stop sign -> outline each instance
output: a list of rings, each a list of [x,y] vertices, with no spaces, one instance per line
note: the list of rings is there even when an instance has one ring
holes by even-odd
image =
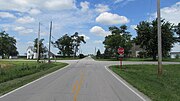
[[[124,48],[118,48],[118,53],[120,54],[124,54]]]

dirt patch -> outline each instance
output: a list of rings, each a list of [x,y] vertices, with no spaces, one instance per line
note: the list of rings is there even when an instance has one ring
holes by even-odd
[[[13,65],[10,64],[0,64],[0,68],[9,68]]]

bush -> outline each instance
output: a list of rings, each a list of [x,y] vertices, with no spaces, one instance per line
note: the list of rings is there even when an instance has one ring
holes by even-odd
[[[177,59],[179,59],[180,56],[178,54],[174,57]]]

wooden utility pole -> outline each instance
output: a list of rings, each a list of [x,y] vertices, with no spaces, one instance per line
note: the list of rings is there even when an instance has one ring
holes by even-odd
[[[37,44],[37,61],[39,64],[40,54],[40,48],[39,50],[40,47],[39,46],[40,42],[39,44],[40,36],[40,21],[39,23],[38,35]]]
[[[49,41],[49,45],[48,58],[48,63],[50,63],[50,54],[51,50],[50,52],[51,44],[51,39],[52,27],[52,22],[51,20],[50,27],[50,32]]]
[[[160,0],[157,0],[157,15],[158,29],[158,75],[162,75],[162,41],[161,28],[161,18],[160,5]]]

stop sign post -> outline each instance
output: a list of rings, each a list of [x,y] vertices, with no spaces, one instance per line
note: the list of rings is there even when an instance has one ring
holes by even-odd
[[[122,61],[124,52],[124,48],[118,48],[118,52],[120,56],[120,67],[122,70]]]

